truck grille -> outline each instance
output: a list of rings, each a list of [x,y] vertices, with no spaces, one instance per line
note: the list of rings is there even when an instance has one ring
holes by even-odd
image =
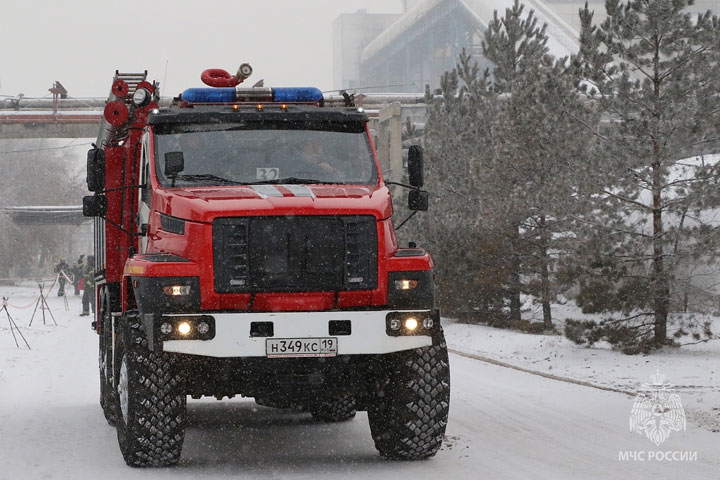
[[[374,289],[377,285],[377,237],[375,219],[369,216],[297,216],[293,217],[249,217],[216,219],[213,223],[213,242],[215,291],[219,293],[286,291],[326,291]]]

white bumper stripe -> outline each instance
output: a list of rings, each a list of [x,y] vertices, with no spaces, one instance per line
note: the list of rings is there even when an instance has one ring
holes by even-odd
[[[274,338],[308,338],[329,337],[328,322],[332,320],[351,320],[352,335],[335,336],[338,340],[338,355],[380,354],[412,349],[432,345],[431,336],[409,336],[391,337],[386,334],[386,315],[392,311],[308,312],[236,313],[210,314],[215,318],[216,330],[215,338],[211,340],[174,340],[162,342],[164,351],[215,357],[266,357],[266,337],[253,338],[249,336],[251,322],[274,322]]]

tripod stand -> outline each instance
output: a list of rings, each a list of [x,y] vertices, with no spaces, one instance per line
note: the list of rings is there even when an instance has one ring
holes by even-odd
[[[15,334],[15,329],[26,345],[29,350],[31,349],[26,339],[22,333],[7,309],[8,303],[8,297],[2,297],[2,306],[0,309],[0,311],[5,310],[6,314],[10,328],[11,333],[13,337],[17,347],[19,348],[19,344],[17,338]]]
[[[57,326],[57,324],[55,320],[51,310],[43,294],[43,289],[44,287],[42,283],[37,283],[40,290],[40,294],[35,306],[29,325],[31,326],[36,312],[39,306],[42,311],[43,321],[44,326],[46,324],[45,309],[49,312],[54,324]]]

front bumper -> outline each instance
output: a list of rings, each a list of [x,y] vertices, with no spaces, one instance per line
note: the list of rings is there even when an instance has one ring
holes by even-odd
[[[286,339],[291,338],[307,339],[331,337],[338,338],[337,356],[350,355],[383,354],[429,346],[433,344],[433,338],[430,332],[426,335],[389,336],[386,330],[388,314],[396,312],[415,312],[426,316],[431,314],[430,310],[382,310],[376,311],[289,312],[243,313],[210,313],[214,320],[214,338],[207,340],[157,340],[156,345],[161,345],[164,351],[195,355],[226,358],[239,357],[266,357],[266,338]],[[257,322],[272,322],[272,336],[251,336],[251,329]],[[350,323],[350,331],[339,333],[331,331],[331,322],[338,322]],[[165,314],[162,318],[175,317],[188,317],[188,314]],[[438,321],[436,329],[441,328]]]

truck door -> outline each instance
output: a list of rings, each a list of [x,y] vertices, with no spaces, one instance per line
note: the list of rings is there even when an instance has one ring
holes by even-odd
[[[137,223],[139,229],[145,229],[146,235],[140,236],[139,243],[139,253],[146,253],[148,240],[147,228],[150,211],[150,204],[151,200],[149,174],[149,136],[147,133],[142,137],[141,149],[140,182],[141,187],[139,191]]]

